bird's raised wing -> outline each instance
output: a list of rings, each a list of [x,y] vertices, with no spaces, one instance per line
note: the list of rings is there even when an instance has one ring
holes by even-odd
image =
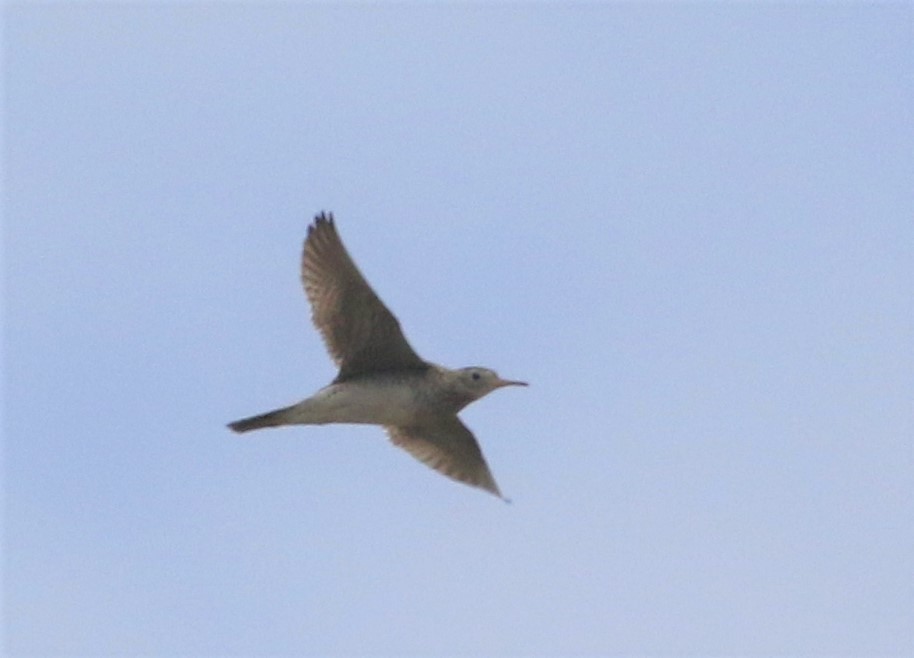
[[[450,478],[488,491],[497,496],[502,496],[484,458],[478,443],[470,430],[455,415],[438,417],[424,424],[406,427],[385,427],[391,440],[396,445],[406,450],[416,458]]]
[[[312,317],[315,325],[322,335],[332,358],[340,368],[336,383],[360,374],[394,370],[427,368],[428,364],[416,354],[407,341],[396,318],[382,302],[361,274],[346,250],[336,230],[332,215],[321,213],[309,227],[303,250],[301,269],[302,283],[312,308]]]

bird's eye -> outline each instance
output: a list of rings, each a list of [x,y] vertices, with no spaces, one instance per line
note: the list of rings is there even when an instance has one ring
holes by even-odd
[[[473,380],[479,380],[480,378],[480,373],[476,372],[473,372],[472,375],[471,374]]]

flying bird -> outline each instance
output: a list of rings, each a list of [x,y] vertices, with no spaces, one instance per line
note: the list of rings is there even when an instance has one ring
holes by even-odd
[[[230,423],[228,427],[238,433],[262,428],[289,425],[317,425],[331,423],[373,424],[383,426],[392,442],[432,468],[453,479],[502,497],[475,437],[457,415],[464,407],[497,389],[508,386],[528,386],[525,382],[503,379],[493,370],[477,366],[451,369],[421,359],[406,340],[399,322],[363,277],[341,241],[332,214],[320,213],[309,227],[302,254],[301,279],[312,310],[312,319],[339,371],[335,379],[312,396],[293,405]]]

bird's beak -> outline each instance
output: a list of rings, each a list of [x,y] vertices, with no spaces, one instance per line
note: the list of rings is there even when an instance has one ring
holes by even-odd
[[[499,379],[497,383],[497,387],[514,386],[528,386],[528,383],[522,381],[510,380]]]

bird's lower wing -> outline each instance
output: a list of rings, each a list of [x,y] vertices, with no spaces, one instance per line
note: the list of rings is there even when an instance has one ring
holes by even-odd
[[[481,488],[497,496],[503,497],[487,465],[477,441],[470,430],[455,416],[449,416],[426,423],[407,427],[385,427],[392,442],[407,451],[419,460],[449,477],[469,485]]]

